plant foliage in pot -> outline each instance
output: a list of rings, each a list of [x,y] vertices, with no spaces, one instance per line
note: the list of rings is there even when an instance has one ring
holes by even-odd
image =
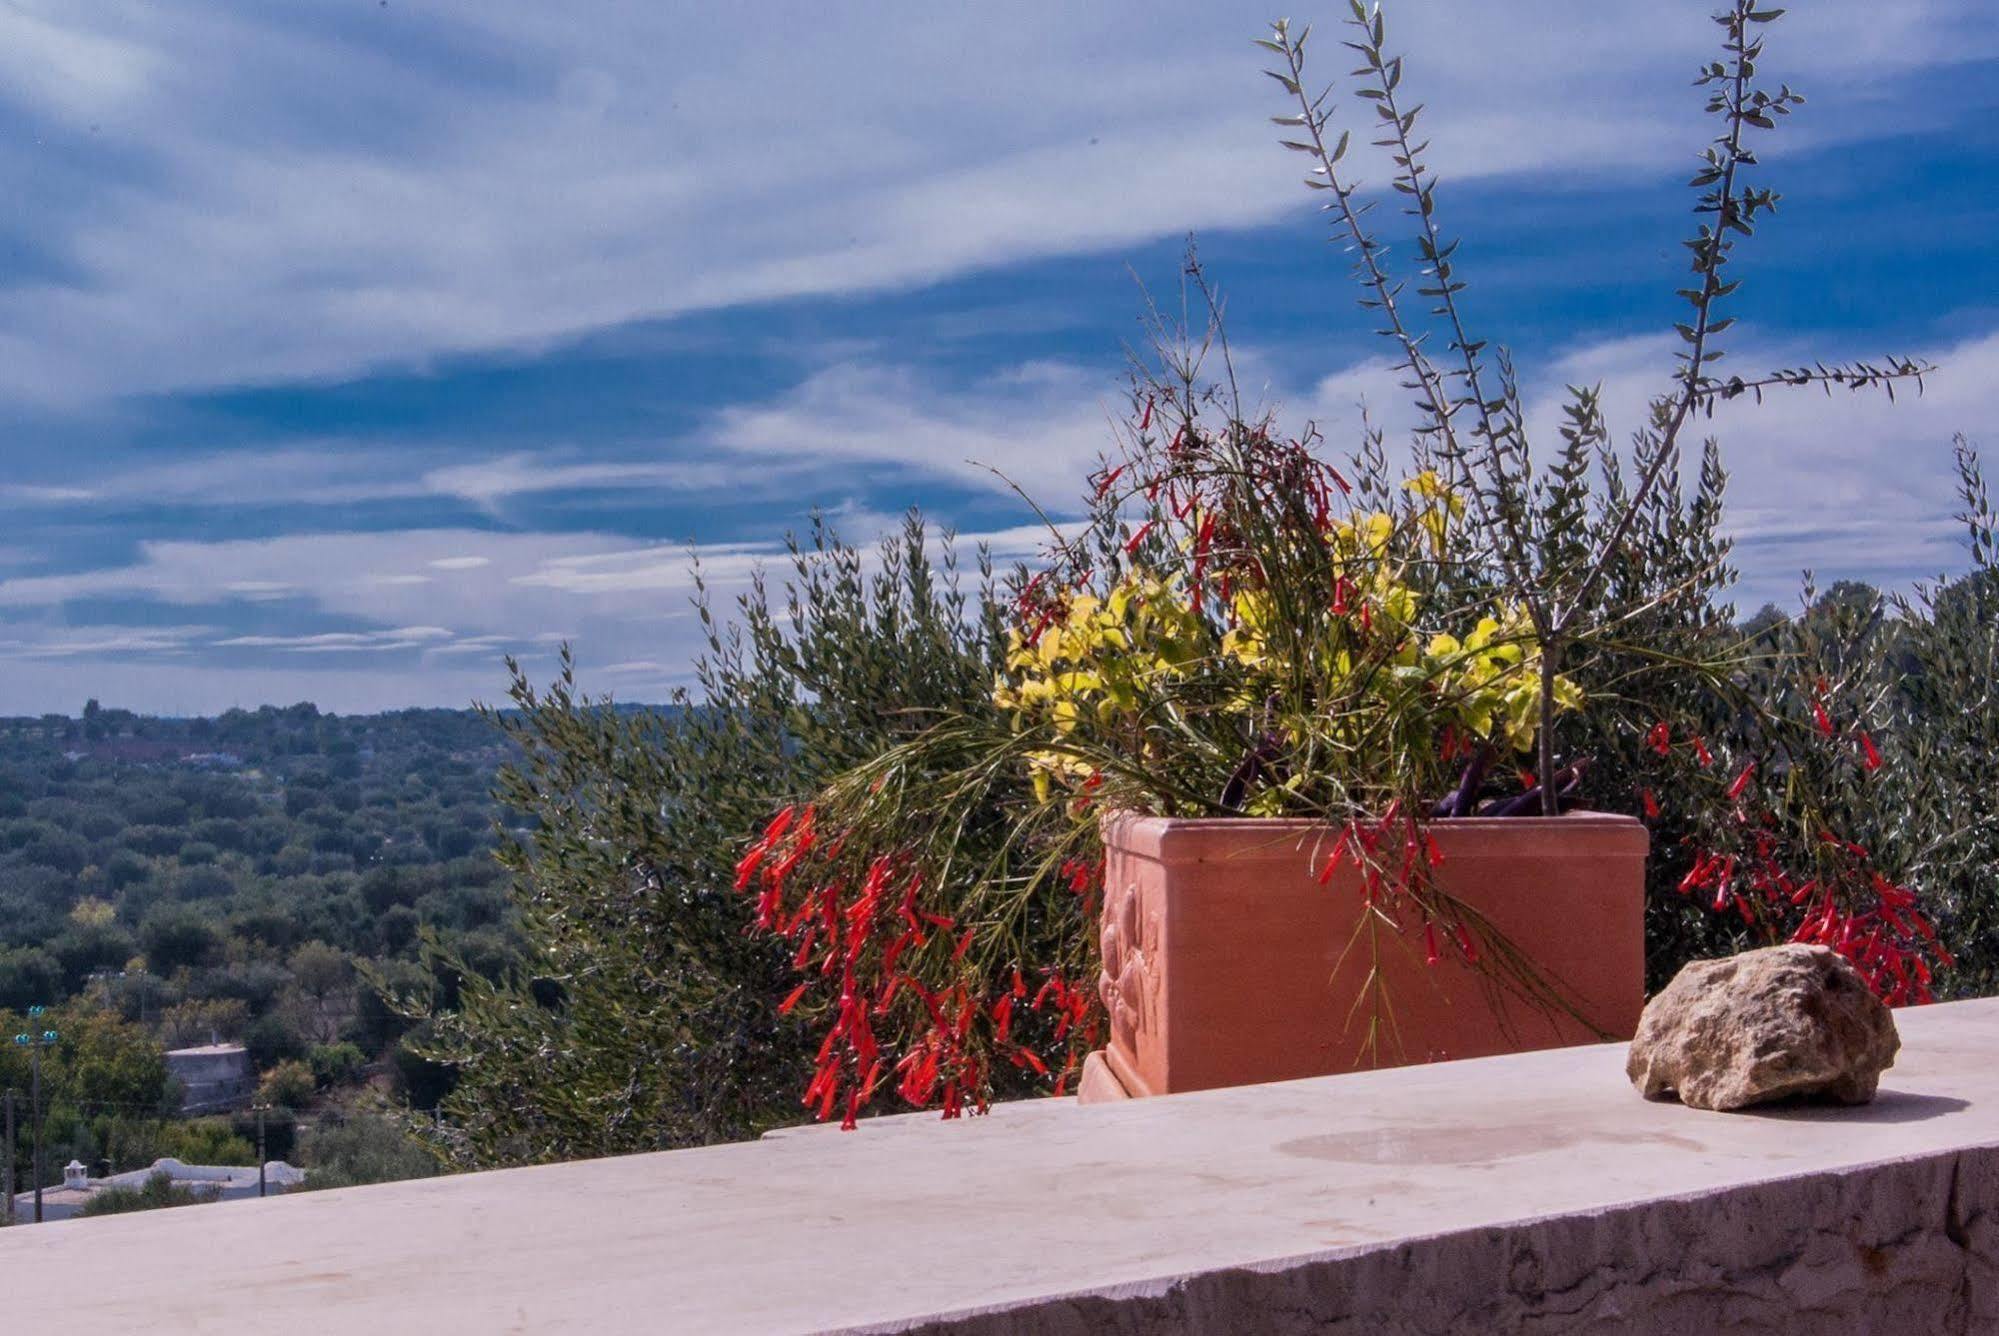
[[[955,1116],[1019,1072],[1068,1088],[1109,1031],[1109,1069],[1090,1069],[1096,1093],[1152,1093],[1627,1034],[1641,1004],[1644,827],[1634,819],[1568,811],[1589,763],[1560,746],[1563,716],[1644,733],[1654,720],[1618,720],[1622,695],[1604,663],[1719,682],[1729,666],[1656,652],[1620,637],[1659,606],[1705,599],[1699,586],[1651,581],[1629,552],[1639,528],[1717,504],[1721,475],[1710,446],[1693,500],[1680,496],[1681,435],[1716,403],[1777,385],[1890,386],[1927,370],[1910,361],[1777,372],[1752,380],[1717,375],[1731,252],[1777,197],[1746,184],[1750,135],[1770,128],[1800,99],[1756,86],[1765,12],[1742,0],[1720,16],[1724,57],[1700,72],[1721,128],[1699,172],[1684,350],[1633,444],[1628,478],[1592,390],[1574,390],[1551,463],[1531,466],[1524,406],[1509,362],[1464,329],[1454,244],[1438,231],[1435,191],[1379,9],[1353,4],[1354,79],[1413,231],[1418,272],[1413,295],[1394,274],[1353,179],[1332,93],[1307,86],[1304,32],[1273,28],[1274,78],[1296,104],[1285,125],[1415,399],[1418,426],[1408,468],[1393,467],[1374,429],[1337,465],[1310,424],[1290,433],[1241,394],[1213,292],[1190,254],[1185,285],[1205,317],[1190,327],[1152,317],[1156,363],[1134,374],[1128,413],[1075,521],[1049,523],[1048,559],[983,614],[1008,622],[990,702],[947,718],[778,814],[743,854],[736,882],[801,976],[785,1003],[826,1023],[806,1106],[850,1123],[885,1089]]]

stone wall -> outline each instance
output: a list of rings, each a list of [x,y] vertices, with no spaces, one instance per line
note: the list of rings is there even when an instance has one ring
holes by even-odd
[[[1974,1336],[1999,1330],[1999,1152],[1979,1149],[1501,1228],[1491,1228],[1246,1268],[1225,1269],[1119,1293],[1050,1298],[982,1313],[847,1329],[963,1336],[1093,1336],[1118,1333],[1302,1333],[1380,1336],[1452,1336],[1490,1332],[1533,1336],[1614,1331],[1623,1336],[1685,1336],[1689,1333]]]
[[[9,1296],[9,1316],[25,1329],[99,1330],[675,1332],[1204,1333],[1799,1333],[1999,1332],[1999,1063],[1999,1000],[1899,1011],[1903,1047],[1873,1104],[1712,1112],[1640,1099],[1625,1078],[1623,1045],[1592,1046],[1078,1107],[1073,1101],[1031,1100],[951,1123],[926,1114],[866,1120],[858,1132],[796,1128],[757,1142],[254,1200],[218,1207],[0,1230],[0,1276],[34,1276]],[[218,1258],[256,1285],[210,1284]]]

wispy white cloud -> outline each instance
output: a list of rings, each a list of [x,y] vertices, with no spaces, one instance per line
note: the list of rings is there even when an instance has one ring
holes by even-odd
[[[452,632],[446,628],[430,626],[414,626],[363,632],[329,632],[300,635],[247,635],[230,637],[213,642],[213,647],[220,649],[274,649],[300,653],[386,652],[432,647],[439,643],[452,641]]]
[[[488,460],[453,465],[428,472],[421,481],[431,493],[459,498],[489,508],[514,497],[541,493],[639,488],[696,491],[741,486],[741,475],[714,463],[691,461],[629,462],[606,461],[552,464],[535,455],[514,453]]]
[[[1954,490],[1953,437],[1962,432],[1975,440],[1999,419],[1999,332],[1917,351],[1939,367],[1919,396],[1907,386],[1891,401],[1879,391],[1776,390],[1759,405],[1746,398],[1721,405],[1693,439],[1716,437],[1729,475],[1728,516],[1744,578],[1737,598],[1746,607],[1793,600],[1800,572],[1812,567],[1822,581],[1857,577],[1900,587],[1963,566],[1965,558]],[[1531,411],[1539,439],[1553,441],[1562,385],[1601,383],[1608,420],[1625,432],[1643,423],[1646,403],[1663,388],[1679,340],[1670,334],[1660,338],[1627,340],[1574,350],[1549,369]],[[1805,348],[1758,338],[1751,328],[1726,364],[1744,372],[1798,364],[1813,355],[1879,355],[1880,348]]]
[[[133,699],[204,710],[315,693],[343,708],[363,708],[351,702],[458,704],[502,689],[501,654],[543,664],[559,643],[574,645],[589,673],[624,664],[614,681],[628,697],[657,698],[688,679],[703,633],[690,613],[697,561],[714,605],[728,609],[757,572],[791,560],[781,544],[716,544],[692,547],[638,546],[616,535],[417,530],[374,533],[306,534],[272,539],[142,545],[137,561],[119,567],[0,581],[0,662],[19,662],[19,707],[64,705],[75,681],[37,675],[26,666],[55,656],[91,660],[91,683],[99,695],[115,694],[127,680],[118,666],[134,655],[188,654],[199,658],[209,676],[135,681]],[[286,605],[255,629],[222,632],[212,628],[43,630],[74,604],[107,597],[213,609],[233,622],[264,619],[268,604],[233,589],[247,572],[290,591]],[[1034,555],[1048,536],[1043,528],[1024,526],[961,536],[964,551],[984,543],[1002,563]],[[455,559],[459,566],[437,577],[451,586],[446,599],[434,587],[384,584],[381,573]],[[342,667],[338,676],[288,679],[263,665],[266,654]],[[413,664],[394,687],[357,665],[394,654]],[[870,545],[879,530],[853,529],[853,540]]]
[[[88,488],[65,486],[15,483],[0,486],[0,497],[18,503],[51,505],[88,502],[98,498],[98,493]]]
[[[149,658],[162,655],[186,655],[214,629],[200,625],[152,627],[107,626],[7,626],[8,635],[0,636],[0,658],[57,659],[115,657]]]
[[[1065,489],[1094,462],[1108,440],[1115,388],[1096,369],[1043,361],[1018,366],[970,386],[938,389],[924,373],[910,366],[847,361],[821,370],[770,403],[725,409],[707,434],[716,446],[730,451],[794,462],[891,465],[1005,491],[1016,484],[1037,493],[1058,482]]]
[[[7,11],[1,63],[20,114],[116,149],[95,169],[114,176],[86,194],[37,187],[73,169],[62,152],[13,158],[18,194],[58,264],[0,295],[0,392],[42,399],[331,375],[469,349],[521,348],[639,318],[774,298],[906,284],[1007,260],[1266,220],[1302,206],[1289,161],[1270,142],[1251,15],[1190,0],[1149,6],[1020,4],[918,22],[889,7],[827,6],[759,24],[728,7],[624,6],[577,15],[518,0],[355,8],[304,22],[289,11],[206,2],[117,10],[26,0]],[[1639,0],[1566,8],[1558,25],[1523,1],[1406,7],[1397,15],[1448,176],[1671,169],[1699,131],[1683,72],[1711,40],[1698,12]],[[1922,0],[1891,6],[1829,0],[1787,18],[1770,64],[1837,84],[1845,110],[1817,108],[1803,135],[1880,134],[1934,113],[1918,99],[1879,99],[1874,90],[1915,68],[1993,54],[1999,23],[1981,0]]]

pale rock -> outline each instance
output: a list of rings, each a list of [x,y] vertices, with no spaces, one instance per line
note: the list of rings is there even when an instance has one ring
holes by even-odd
[[[1684,1105],[1725,1111],[1795,1096],[1817,1096],[1852,1105],[1873,1099],[1881,1072],[1891,1066],[1900,1043],[1891,1011],[1875,997],[1852,965],[1827,947],[1794,944],[1750,951],[1730,958],[1690,962],[1645,1008],[1627,1060],[1627,1076],[1646,1098],[1676,1096]]]

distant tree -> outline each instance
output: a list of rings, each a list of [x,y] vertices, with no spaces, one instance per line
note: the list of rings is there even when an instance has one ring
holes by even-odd
[[[151,874],[152,866],[148,859],[130,848],[120,848],[112,853],[105,865],[106,881],[112,891],[120,891],[132,885],[145,881]]]
[[[155,857],[165,857],[177,854],[186,838],[181,828],[171,825],[136,824],[125,828],[120,837],[120,843],[139,854]]]
[[[18,856],[23,863],[49,868],[73,876],[82,871],[89,861],[89,847],[79,838],[63,831],[36,837],[21,848]]]
[[[114,1173],[147,1167],[166,1156],[194,1165],[254,1165],[255,1146],[233,1132],[226,1118],[167,1119],[140,1117],[125,1112],[105,1112],[89,1119],[89,1130],[105,1168]]]
[[[323,942],[306,942],[293,952],[288,962],[294,978],[297,1023],[299,1030],[320,1044],[334,1043],[352,1012],[354,1004],[354,971],[352,959],[344,952]]]
[[[61,964],[67,992],[80,991],[88,978],[96,971],[117,969],[132,957],[134,950],[133,938],[112,919],[94,918],[79,922],[72,921],[48,941],[48,948]]]
[[[40,1023],[59,1032],[60,1041],[43,1062],[44,1092],[50,1106],[117,1106],[129,1112],[165,1112],[168,1082],[161,1047],[151,1034],[108,1010],[85,1001],[73,1001],[50,1010]],[[11,1043],[0,1046],[0,1088],[26,1089],[29,1075],[27,1054]],[[30,1027],[25,1017],[16,1012],[0,1011],[0,1033],[11,1035]]]
[[[104,900],[86,896],[78,901],[71,909],[68,918],[73,925],[86,928],[100,928],[110,926],[116,922],[115,906]]]
[[[162,1043],[171,1048],[187,1047],[240,1038],[247,1025],[249,1012],[245,1003],[237,999],[191,999],[166,1008],[160,1014],[158,1025]]]
[[[268,1068],[288,1059],[301,1059],[307,1051],[306,1039],[298,1030],[292,1017],[283,1010],[276,1010],[264,1014],[251,1021],[243,1035],[244,1044],[253,1065],[260,1069]]]
[[[0,949],[0,1008],[23,1011],[31,1005],[42,1004],[59,996],[65,987],[64,971],[56,957],[44,949],[29,947]]]
[[[220,851],[216,845],[200,840],[189,840],[181,846],[178,853],[179,860],[183,866],[189,867],[213,864],[218,858]]]
[[[222,937],[218,926],[193,906],[174,904],[160,907],[151,913],[141,925],[139,943],[152,972],[169,976],[179,969],[200,967],[217,958],[222,951]]]

